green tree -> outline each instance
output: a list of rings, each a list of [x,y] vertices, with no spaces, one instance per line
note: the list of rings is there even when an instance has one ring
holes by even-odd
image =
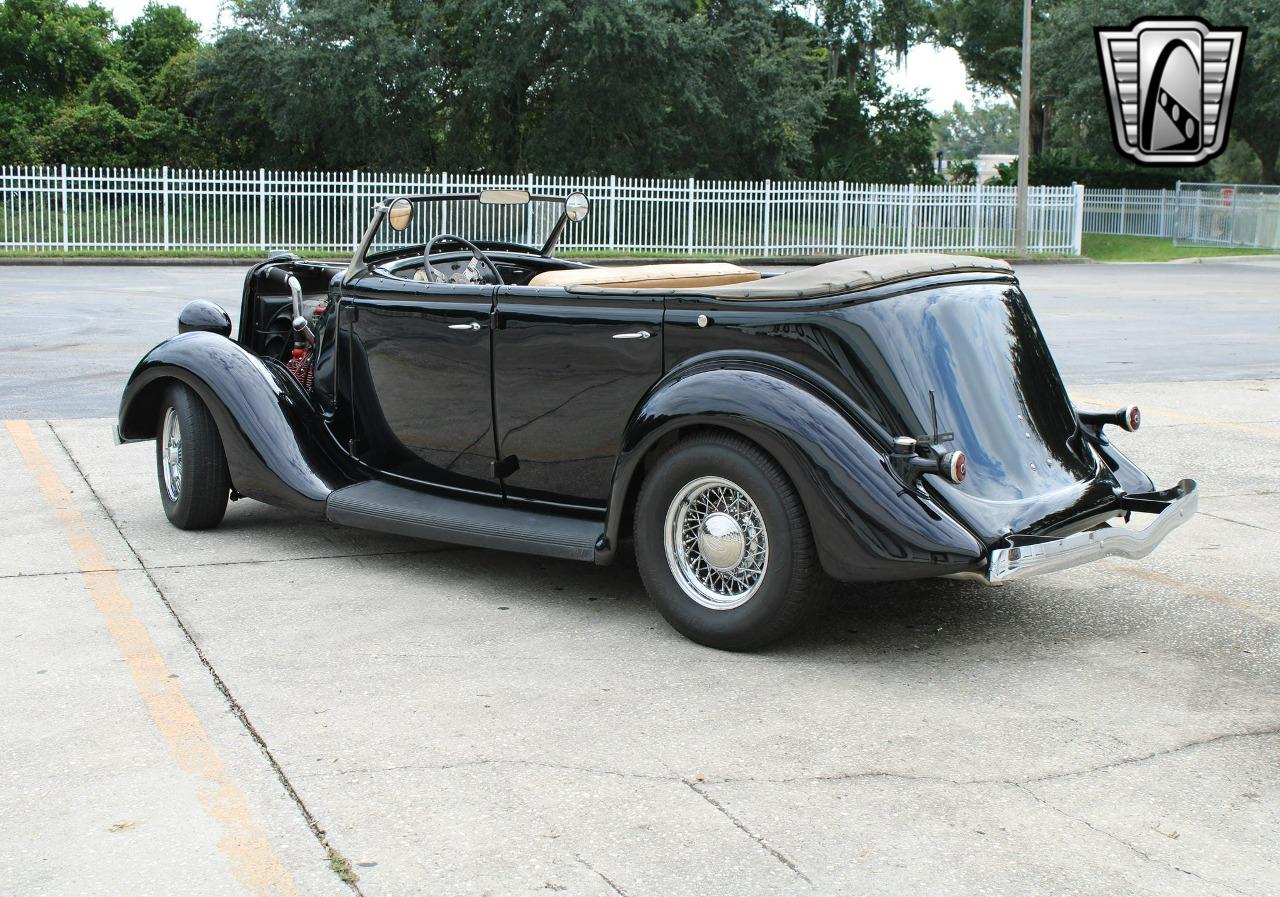
[[[948,159],[969,160],[985,153],[1005,154],[1017,152],[1017,110],[1008,103],[975,104],[971,110],[958,102],[936,120],[934,128],[935,140]]]
[[[73,5],[64,0],[5,0],[0,5],[0,98],[29,110],[48,110],[51,105],[75,95],[109,64],[112,52],[110,40],[114,22],[109,12],[92,1],[84,6]]]
[[[118,69],[108,68],[99,72],[80,95],[77,102],[89,105],[106,105],[115,109],[126,118],[136,118],[142,110],[146,102],[141,90],[131,77]]]
[[[179,7],[149,2],[138,17],[121,29],[117,43],[123,64],[139,82],[148,83],[176,55],[193,52],[199,47],[199,26]]]
[[[876,183],[932,182],[935,178],[934,142],[932,132],[933,116],[922,97],[915,94],[889,91],[881,80],[856,83],[855,89],[838,91],[829,104],[827,121],[815,139],[814,177]]]
[[[826,119],[814,139],[814,162],[810,169],[814,176],[869,182],[931,181],[936,178],[934,167],[935,142],[931,130],[933,119],[922,96],[891,90],[885,82],[882,50],[890,51],[901,59],[911,44],[922,38],[927,18],[924,5],[916,0],[823,0],[812,6],[816,35],[825,57],[828,95]]]
[[[136,163],[135,135],[129,121],[114,108],[108,105],[71,105],[60,108],[47,126],[41,129],[37,139],[43,159],[48,162],[93,166],[127,166]]]

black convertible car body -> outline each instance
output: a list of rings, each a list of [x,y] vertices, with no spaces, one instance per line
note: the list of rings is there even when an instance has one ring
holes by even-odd
[[[825,583],[964,576],[997,583],[1110,555],[1143,556],[1196,509],[1196,486],[1190,479],[1161,491],[1108,440],[1104,426],[1138,427],[1137,407],[1094,415],[1074,409],[1016,277],[1004,261],[924,254],[852,258],[772,277],[724,264],[594,267],[553,256],[561,230],[587,214],[586,197],[531,197],[516,190],[461,196],[401,197],[380,203],[351,263],[340,265],[281,255],[253,268],[246,278],[236,339],[225,311],[201,300],[184,308],[177,335],[146,353],[124,390],[117,427],[120,441],[157,440],[158,479],[165,511],[182,528],[208,527],[220,521],[228,498],[249,497],[348,525],[492,548],[609,563],[624,538],[633,537],[639,570],[664,615],[685,635],[720,648],[750,648],[785,634],[814,607]],[[559,214],[544,246],[413,234],[414,226],[444,229],[438,204],[447,202],[518,215],[547,202]],[[1144,530],[1108,525],[1135,512],[1155,515]]]

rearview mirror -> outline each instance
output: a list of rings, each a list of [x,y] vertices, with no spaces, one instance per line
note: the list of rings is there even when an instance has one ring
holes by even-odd
[[[531,196],[527,190],[500,190],[494,189],[481,191],[478,198],[479,202],[483,204],[528,204]]]
[[[408,199],[401,198],[394,201],[389,208],[387,215],[388,222],[395,231],[402,232],[407,228],[412,220],[414,212],[412,203]]]
[[[589,213],[590,204],[585,194],[578,192],[574,192],[567,196],[565,202],[565,215],[568,220],[577,222],[586,218]]]

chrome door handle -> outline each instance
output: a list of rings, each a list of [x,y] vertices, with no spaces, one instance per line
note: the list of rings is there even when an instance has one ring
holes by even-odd
[[[649,339],[652,335],[649,331],[645,330],[615,334],[611,337],[614,339]]]
[[[471,321],[473,322],[458,324],[452,324],[448,325],[448,329],[459,330],[463,330],[478,331],[483,327],[479,322]]]

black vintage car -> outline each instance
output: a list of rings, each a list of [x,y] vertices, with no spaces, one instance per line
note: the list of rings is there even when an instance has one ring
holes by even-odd
[[[124,390],[117,427],[120,441],[155,440],[161,501],[171,522],[188,530],[218,525],[229,498],[249,497],[351,526],[471,545],[608,564],[630,537],[644,584],[671,625],[695,641],[729,650],[756,647],[786,634],[817,606],[829,583],[958,576],[998,583],[1111,555],[1142,557],[1197,507],[1191,479],[1161,491],[1108,440],[1104,427],[1138,428],[1138,408],[1088,414],[1074,409],[1018,282],[1004,261],[917,253],[851,258],[771,277],[728,264],[593,266],[553,257],[562,229],[588,216],[587,197],[554,198],[507,190],[463,195],[398,197],[378,204],[353,260],[342,266],[280,254],[248,272],[236,339],[226,311],[196,300],[179,315],[179,334],[146,353]],[[449,221],[528,234],[539,219],[551,230],[541,248],[516,239],[475,241],[448,233]],[[1110,525],[1135,512],[1155,515],[1144,530]]]

